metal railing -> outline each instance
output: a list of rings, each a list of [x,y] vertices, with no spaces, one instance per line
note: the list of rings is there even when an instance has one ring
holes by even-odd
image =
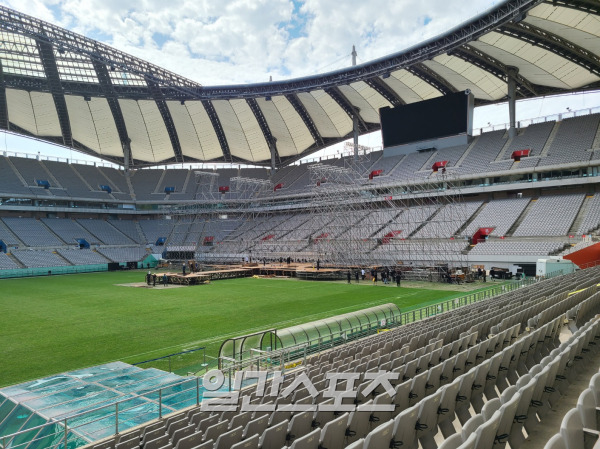
[[[533,124],[542,123],[550,121],[558,121],[569,118],[577,117],[599,113],[600,111],[600,107],[596,106],[591,108],[586,108],[574,111],[568,110],[564,112],[539,117],[524,119],[518,121],[517,128],[524,128]],[[489,124],[488,126],[473,129],[473,135],[478,135],[489,132],[508,129],[510,125],[509,123],[502,123],[493,125]]]
[[[207,362],[206,347],[204,346],[167,355],[144,361],[133,363],[133,365],[145,369],[150,367],[170,372],[181,375],[187,375],[190,371],[197,372],[209,365]]]
[[[114,168],[118,170],[123,170],[123,167],[117,164],[111,163],[107,161],[103,161],[99,159],[95,161],[53,156],[40,153],[32,153],[20,151],[3,150],[2,155],[6,157],[14,157],[30,159],[34,159],[42,161],[50,161],[66,163],[72,163],[81,165],[85,165]],[[15,133],[10,133],[16,135]]]

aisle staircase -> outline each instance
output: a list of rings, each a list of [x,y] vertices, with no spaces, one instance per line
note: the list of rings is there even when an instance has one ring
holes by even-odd
[[[507,233],[504,235],[508,236],[512,236],[513,234],[523,221],[525,217],[526,217],[530,210],[537,200],[537,198],[532,198],[523,211],[519,216],[515,222],[509,229]]]
[[[587,195],[583,201],[577,215],[574,220],[569,230],[569,235],[576,234],[579,229],[589,209],[590,203],[594,196],[592,195]]]

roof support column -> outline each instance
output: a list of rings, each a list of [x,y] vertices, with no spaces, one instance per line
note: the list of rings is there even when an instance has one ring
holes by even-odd
[[[0,129],[4,129],[6,130],[10,129],[6,96],[6,92],[2,62],[0,60]]]
[[[518,68],[514,67],[508,67],[507,70],[508,97],[509,115],[509,126],[508,135],[509,139],[515,138],[516,134],[516,81],[518,72]]]
[[[358,150],[359,146],[358,142],[359,134],[359,126],[358,115],[359,113],[356,109],[353,115],[353,140],[354,156],[354,160],[358,160]],[[352,66],[356,66],[357,60],[356,62],[357,53],[353,44],[352,51]]]
[[[131,140],[129,138],[128,141],[122,143],[123,150],[124,156],[124,163],[125,173],[129,172],[130,167],[131,155],[131,149],[130,144]]]
[[[274,172],[277,168],[276,160],[277,158],[277,153],[276,144],[273,137],[273,140],[269,142],[269,148],[271,155],[271,168]]]

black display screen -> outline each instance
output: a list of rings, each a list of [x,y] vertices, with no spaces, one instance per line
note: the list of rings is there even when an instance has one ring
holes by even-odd
[[[469,96],[464,91],[393,108],[380,108],[380,117],[384,148],[438,138],[467,133],[468,123],[468,114]]]

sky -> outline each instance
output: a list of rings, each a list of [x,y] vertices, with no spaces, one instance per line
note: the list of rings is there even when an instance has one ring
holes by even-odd
[[[447,31],[473,16],[493,7],[498,0],[396,0],[211,0],[0,0],[0,4],[85,35],[189,78],[203,85],[240,84],[288,79],[339,69],[350,65],[352,44],[356,46],[358,64],[396,52]],[[600,93],[521,102],[517,108],[517,119],[523,119],[551,115],[600,105]],[[0,146],[3,150],[54,155],[58,157],[86,159],[81,153],[31,140],[5,134],[0,136]],[[474,128],[486,127],[488,123],[499,125],[508,121],[507,105],[494,105],[476,109]],[[373,133],[360,138],[360,144],[377,147],[381,145],[380,133]],[[324,150],[324,154],[334,154],[341,150],[340,145]]]

